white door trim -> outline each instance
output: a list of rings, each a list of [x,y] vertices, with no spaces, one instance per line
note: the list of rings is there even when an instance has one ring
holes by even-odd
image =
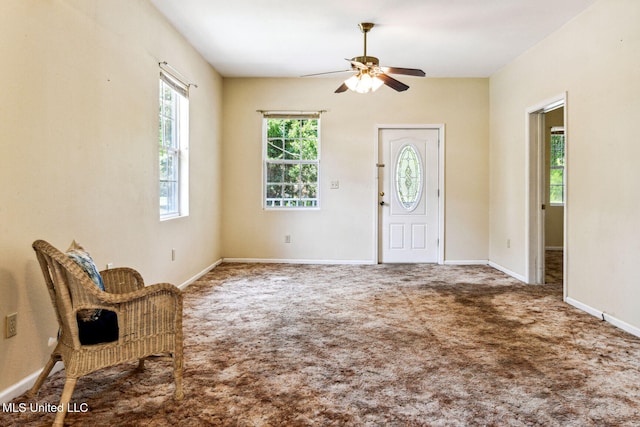
[[[373,227],[374,245],[373,259],[375,264],[379,263],[379,227],[378,185],[378,181],[379,145],[379,134],[381,129],[437,129],[439,141],[438,152],[438,187],[439,191],[438,206],[438,264],[444,264],[445,244],[445,230],[444,226],[445,222],[444,215],[445,197],[446,193],[445,188],[445,124],[376,124],[374,131],[374,155],[375,163],[373,166],[374,186],[373,201],[372,203],[374,215]]]

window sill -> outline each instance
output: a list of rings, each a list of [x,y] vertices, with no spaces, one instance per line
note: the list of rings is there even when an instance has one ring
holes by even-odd
[[[188,215],[184,215],[176,214],[174,215],[169,215],[161,216],[160,218],[160,222],[170,221],[171,220],[183,218],[188,217]]]
[[[263,207],[263,210],[268,211],[278,211],[282,212],[289,211],[319,211],[321,207]]]

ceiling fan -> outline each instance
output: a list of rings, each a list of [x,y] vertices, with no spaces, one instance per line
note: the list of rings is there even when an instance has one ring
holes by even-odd
[[[399,92],[407,90],[409,86],[393,78],[388,74],[398,74],[421,77],[425,76],[425,72],[419,69],[380,66],[378,58],[367,55],[367,33],[374,27],[373,23],[366,22],[358,24],[364,36],[364,54],[347,60],[351,65],[351,69],[338,71],[313,74],[304,77],[343,72],[353,71],[357,72],[344,82],[334,93],[341,93],[350,90],[360,93],[365,93],[375,91],[384,84]]]

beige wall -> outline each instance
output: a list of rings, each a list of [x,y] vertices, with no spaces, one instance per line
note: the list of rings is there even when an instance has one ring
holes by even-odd
[[[117,266],[133,266],[141,271],[148,283],[166,281],[181,284],[220,258],[220,128],[222,79],[173,29],[147,1],[115,0],[3,0],[0,5],[0,79],[0,149],[0,321],[3,331],[6,313],[18,312],[18,335],[9,339],[0,336],[0,391],[40,369],[48,356],[47,338],[57,335],[56,320],[30,243],[42,237],[64,251],[73,238],[88,247],[100,269],[110,262]],[[190,217],[161,223],[158,218],[157,149],[158,61],[167,61],[199,84],[191,93],[191,202]],[[177,249],[177,261],[171,262],[171,248]]]
[[[332,93],[342,81],[332,78],[286,79],[224,79],[224,170],[223,245],[225,258],[286,259],[328,261],[373,261],[377,245],[374,238],[376,203],[376,124],[446,124],[446,191],[445,260],[488,260],[488,79],[421,79],[408,77],[403,80],[412,87],[407,92],[397,93],[383,86],[376,94]],[[321,118],[321,209],[317,211],[264,211],[261,202],[262,164],[262,117],[256,110],[328,110]],[[331,180],[338,180],[341,188],[331,190],[329,185]],[[291,235],[291,243],[284,243],[285,234]]]
[[[636,328],[640,328],[640,314],[637,303],[640,299],[640,273],[636,266],[640,247],[640,199],[639,195],[640,169],[637,164],[640,153],[640,119],[640,3],[636,0],[601,0],[552,35],[491,77],[490,90],[491,114],[491,220],[490,256],[492,261],[520,274],[525,271],[525,112],[527,108],[566,91],[568,95],[567,108],[567,193],[568,297]],[[502,242],[511,235],[512,247],[508,250]]]

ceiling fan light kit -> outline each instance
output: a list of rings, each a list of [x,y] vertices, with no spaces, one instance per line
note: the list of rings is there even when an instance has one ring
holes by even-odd
[[[375,75],[372,77],[368,71],[362,71],[355,75],[354,75],[345,81],[344,84],[351,90],[355,92],[362,93],[366,93],[375,91],[381,87],[385,83]]]
[[[383,84],[399,92],[407,90],[409,86],[389,76],[388,74],[400,74],[421,77],[425,77],[425,72],[419,69],[391,67],[380,67],[378,58],[367,55],[367,33],[373,28],[375,24],[366,22],[358,24],[364,36],[364,54],[347,60],[351,63],[351,70],[357,72],[345,81],[334,93],[340,93],[350,90],[359,93],[366,93],[373,92],[380,88]],[[334,72],[332,72],[319,74],[329,74]]]

